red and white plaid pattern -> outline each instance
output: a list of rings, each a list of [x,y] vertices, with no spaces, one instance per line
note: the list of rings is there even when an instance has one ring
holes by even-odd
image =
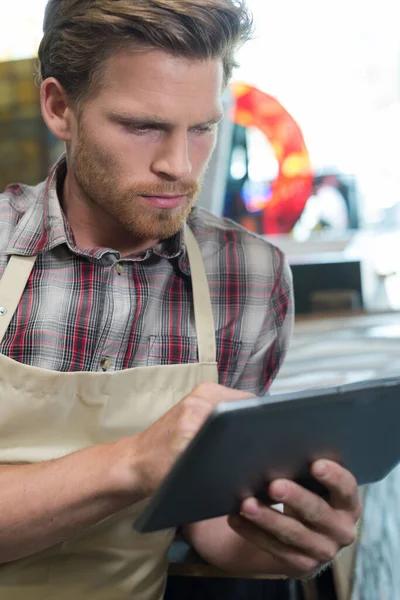
[[[145,253],[122,259],[118,252],[108,249],[77,250],[73,235],[60,206],[57,194],[57,183],[65,176],[66,164],[63,156],[52,170],[48,179],[35,187],[11,185],[0,196],[0,277],[11,255],[39,256],[17,311],[0,347],[0,352],[21,363],[61,372],[115,370],[137,367],[197,362],[197,341],[193,314],[190,269],[185,246],[180,234]],[[220,383],[261,395],[268,389],[284,358],[292,330],[293,314],[290,270],[281,252],[261,238],[248,232],[233,222],[218,218],[203,210],[195,209],[188,222],[200,245],[210,288],[215,323]]]

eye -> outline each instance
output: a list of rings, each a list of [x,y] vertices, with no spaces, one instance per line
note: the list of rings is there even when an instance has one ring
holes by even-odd
[[[194,128],[190,131],[194,131],[193,132],[201,135],[202,134],[212,133],[215,131],[216,127],[215,125],[205,125],[207,126],[202,126]]]
[[[138,135],[144,135],[150,132],[158,130],[157,129],[157,127],[153,125],[149,124],[139,124],[124,122],[123,125],[124,129],[130,133],[132,133]]]

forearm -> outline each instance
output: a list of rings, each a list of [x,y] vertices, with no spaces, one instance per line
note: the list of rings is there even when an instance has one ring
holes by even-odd
[[[0,563],[10,562],[33,554],[69,539],[84,529],[119,511],[140,499],[133,486],[132,491],[126,485],[122,471],[119,467],[121,450],[117,443],[98,446],[86,449],[57,460],[32,465],[0,467]]]
[[[183,533],[186,539],[204,560],[222,570],[244,576],[259,575],[286,577],[285,566],[272,556],[260,550],[255,546],[241,537],[229,527],[226,517],[210,521],[192,524],[184,528]]]

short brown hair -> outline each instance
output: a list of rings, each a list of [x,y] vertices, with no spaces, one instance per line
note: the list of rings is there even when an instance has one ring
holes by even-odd
[[[49,0],[46,9],[44,23],[44,35],[39,50],[39,83],[51,76],[58,80],[71,100],[80,103],[89,97],[98,86],[105,61],[115,52],[123,48],[133,46],[160,49],[176,55],[199,60],[221,58],[224,64],[225,84],[229,81],[235,66],[235,54],[239,47],[252,36],[252,19],[244,0]]]

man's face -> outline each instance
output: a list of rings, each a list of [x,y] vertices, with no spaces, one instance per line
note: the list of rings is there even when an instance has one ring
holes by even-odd
[[[68,150],[71,173],[86,199],[100,207],[137,238],[143,240],[165,239],[179,231],[195,203],[206,168],[216,142],[217,122],[222,116],[221,96],[223,84],[223,65],[219,60],[196,61],[172,56],[161,51],[124,51],[108,60],[100,91],[96,97],[87,101],[76,124]]]

